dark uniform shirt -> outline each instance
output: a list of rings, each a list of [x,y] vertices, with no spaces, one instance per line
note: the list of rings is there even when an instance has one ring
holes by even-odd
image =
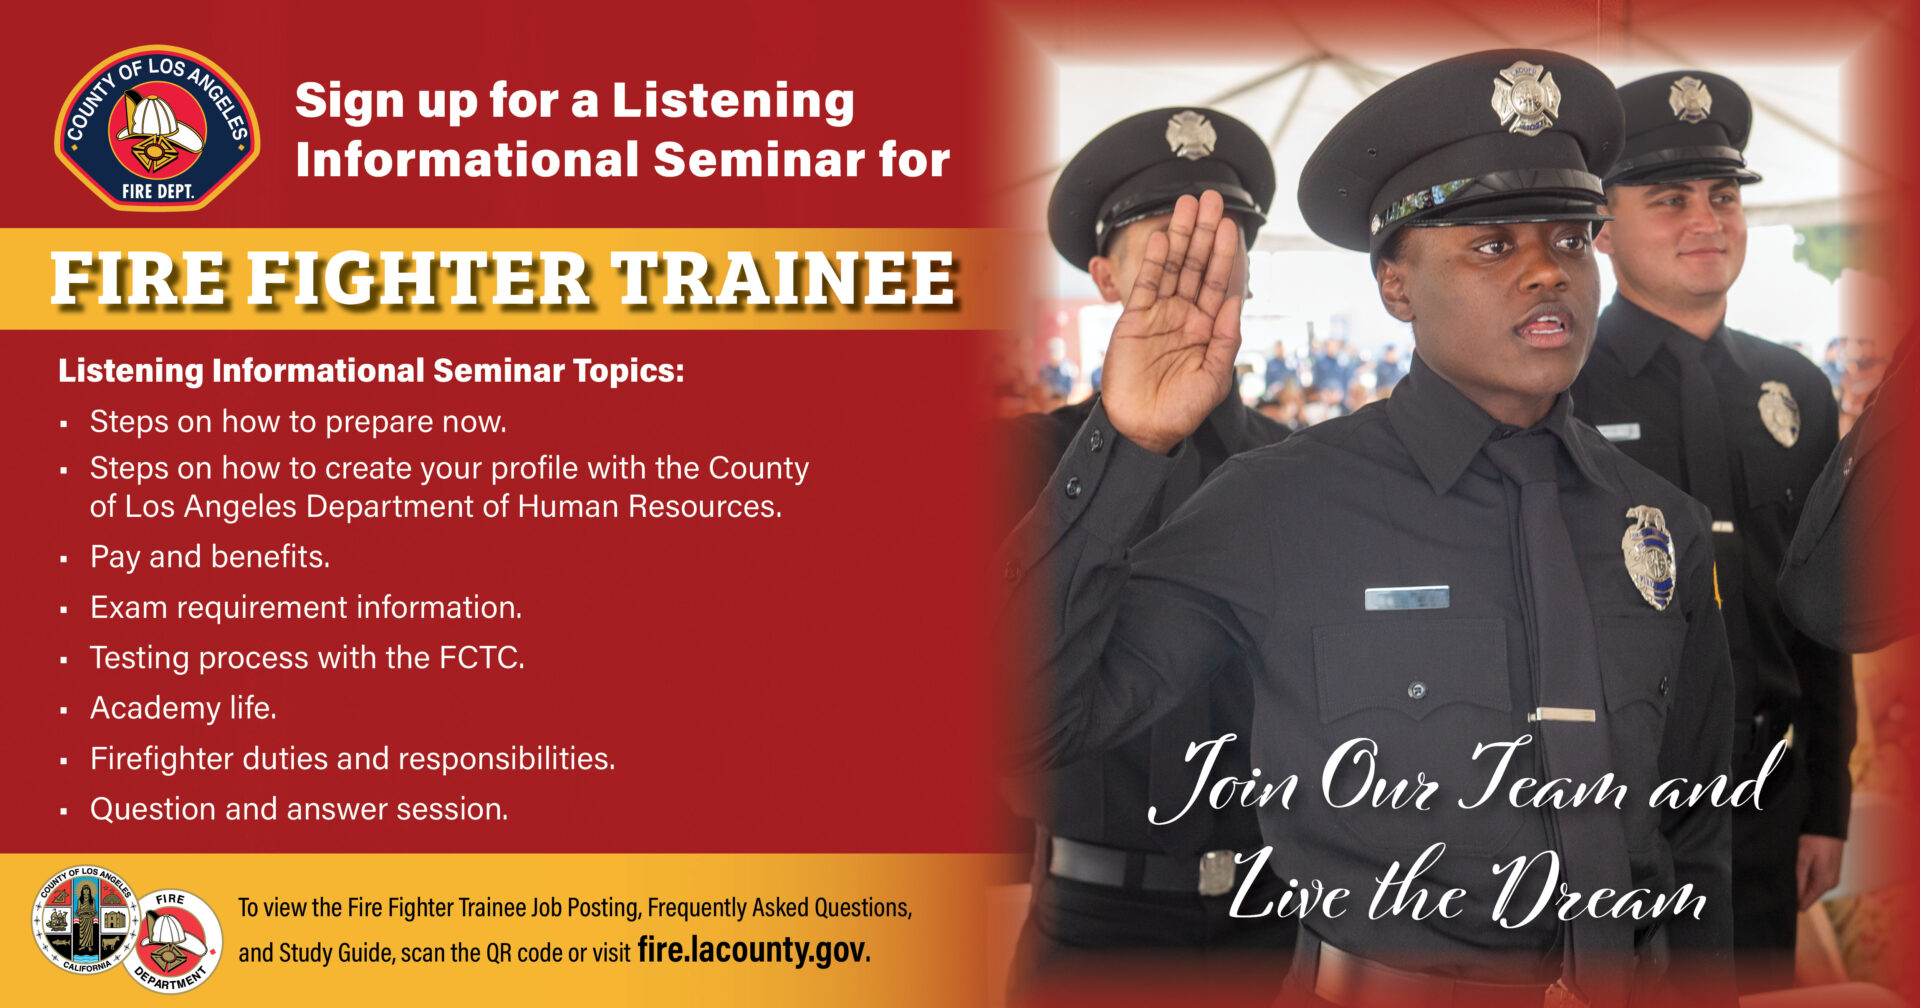
[[[1722,590],[1741,610],[1726,614],[1735,677],[1736,764],[1748,773],[1790,726],[1811,784],[1808,810],[1799,832],[1844,838],[1852,788],[1847,760],[1853,744],[1853,697],[1850,660],[1800,633],[1783,614],[1776,583],[1808,492],[1836,445],[1838,410],[1824,375],[1798,352],[1723,325],[1707,343],[1705,362],[1717,392],[1726,443],[1715,448],[1725,453],[1732,485],[1733,531],[1715,534]],[[1608,435],[1621,451],[1686,491],[1696,492],[1687,479],[1687,446],[1682,435],[1681,366],[1672,345],[1698,338],[1619,295],[1600,316],[1596,347],[1572,389],[1576,413]],[[1785,446],[1768,431],[1759,408],[1765,382],[1785,383],[1798,407],[1800,425],[1793,445]]]
[[[1920,593],[1909,591],[1898,574],[1901,559],[1916,556],[1916,534],[1908,517],[1904,475],[1920,452],[1909,413],[1920,398],[1920,372],[1911,363],[1913,348],[1920,338],[1910,331],[1900,344],[1876,392],[1845,438],[1839,443],[1808,495],[1779,584],[1783,606],[1797,627],[1831,648],[1858,653],[1880,649],[1920,631]]]
[[[1213,850],[1247,851],[1260,846],[1259,826],[1251,809],[1233,809],[1166,827],[1150,825],[1146,809],[1171,797],[1184,803],[1198,764],[1186,761],[1187,746],[1233,732],[1239,739],[1220,748],[1219,773],[1245,776],[1251,765],[1246,740],[1250,718],[1251,688],[1245,663],[1238,663],[1203,690],[1189,697],[1147,731],[1098,756],[1056,769],[1033,783],[1033,793],[1015,793],[1016,810],[1046,827],[1051,834],[1109,847],[1195,857]],[[1166,517],[1209,475],[1233,454],[1281,441],[1289,431],[1230,396],[1187,441],[1190,473],[1179,474],[1167,485],[1142,536]],[[1099,403],[1097,397],[1050,412],[1007,421],[1013,473],[1010,508],[1001,527],[1010,529],[1043,491],[1048,478]],[[1192,486],[1181,485],[1180,476],[1188,475]]]
[[[1274,800],[1259,811],[1263,833],[1287,877],[1353,890],[1342,916],[1311,915],[1302,924],[1330,943],[1398,967],[1510,982],[1519,970],[1554,977],[1559,926],[1551,911],[1511,930],[1492,920],[1501,881],[1492,866],[1553,848],[1550,811],[1495,799],[1471,811],[1457,806],[1482,794],[1493,767],[1471,758],[1477,743],[1510,741],[1530,733],[1526,716],[1537,704],[1516,527],[1521,492],[1481,451],[1501,426],[1418,359],[1392,398],[1229,461],[1164,529],[1128,550],[1166,472],[1178,463],[1117,438],[1098,409],[1053,477],[1048,497],[1002,548],[1014,600],[1054,631],[1038,655],[1051,703],[1026,755],[1036,762],[1065,763],[1124,737],[1237,660],[1254,666],[1253,761],[1265,782],[1300,774],[1291,809]],[[1728,814],[1706,803],[1675,810],[1650,807],[1651,790],[1670,777],[1705,783],[1728,770],[1731,683],[1702,508],[1572,419],[1564,396],[1542,425],[1565,446],[1558,463],[1561,504],[1597,630],[1612,766],[1629,793],[1622,815],[1632,884],[1662,895],[1687,884],[1706,901],[1700,915],[1665,918],[1672,947],[1723,950],[1731,943]],[[1322,769],[1337,746],[1359,736],[1377,742],[1376,779],[1441,782],[1428,810],[1333,806],[1320,797]],[[1656,611],[1633,586],[1621,553],[1628,509],[1660,507],[1671,530],[1679,584],[1671,605]],[[1463,888],[1468,894],[1457,917],[1368,916],[1376,878],[1396,859],[1404,869],[1433,842],[1448,846],[1421,880],[1429,889]],[[1367,588],[1448,585],[1446,608],[1368,612],[1363,601]],[[1336,798],[1362,786],[1360,767],[1346,762],[1331,773]],[[1504,783],[1538,769],[1530,746],[1517,754]],[[1543,876],[1530,876],[1520,891],[1530,900]]]

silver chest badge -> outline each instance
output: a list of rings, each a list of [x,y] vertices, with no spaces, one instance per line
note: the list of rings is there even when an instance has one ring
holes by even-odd
[[[1673,598],[1677,583],[1677,571],[1670,534],[1665,523],[1663,514],[1657,507],[1635,506],[1625,514],[1631,523],[1623,536],[1622,546],[1626,569],[1632,581],[1645,601],[1657,610],[1665,610]]]
[[[1800,425],[1800,416],[1797,404],[1786,385],[1776,381],[1762,383],[1758,407],[1761,418],[1768,431],[1782,446],[1790,448],[1796,444]]]
[[[1217,142],[1217,134],[1210,122],[1203,115],[1191,110],[1185,110],[1170,117],[1165,137],[1174,155],[1191,160],[1197,160],[1211,154]]]
[[[1683,76],[1670,85],[1669,104],[1676,118],[1689,123],[1699,123],[1709,116],[1712,98],[1703,82],[1691,76]]]
[[[1534,137],[1553,124],[1553,118],[1559,114],[1561,95],[1550,74],[1539,65],[1518,61],[1500,73],[1494,84],[1492,107],[1511,131]]]

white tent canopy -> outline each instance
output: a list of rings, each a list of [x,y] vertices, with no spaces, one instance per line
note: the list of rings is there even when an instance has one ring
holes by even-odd
[[[1337,120],[1378,87],[1415,67],[1375,65],[1325,53],[1292,59],[1270,66],[1129,66],[1060,65],[1054,161],[1042,178],[1033,179],[1042,207],[1060,166],[1087,140],[1112,123],[1146,108],[1190,104],[1214,107],[1240,118],[1268,140],[1280,185],[1258,247],[1269,250],[1331,248],[1309,233],[1299,214],[1293,190],[1306,159]],[[1740,66],[1715,63],[1710,69],[1741,82],[1755,103],[1755,122],[1747,150],[1748,162],[1765,180],[1746,192],[1749,221],[1754,224],[1818,225],[1840,221],[1842,147],[1839,136],[1842,74],[1838,66]],[[1675,67],[1666,65],[1601,65],[1611,78],[1622,83]]]
[[[1217,108],[1242,119],[1269,142],[1279,184],[1268,221],[1258,236],[1254,279],[1255,300],[1248,304],[1249,317],[1248,348],[1263,350],[1269,331],[1294,341],[1311,321],[1322,334],[1337,316],[1362,348],[1407,341],[1404,327],[1385,318],[1365,269],[1308,230],[1298,210],[1295,191],[1303,163],[1336,121],[1374,90],[1418,65],[1387,65],[1322,52],[1277,58],[1272,64],[1057,64],[1056,116],[1052,162],[1029,173],[1014,195],[1030,221],[1043,221],[1046,200],[1065,161],[1099,130],[1142,109],[1189,104]],[[1838,65],[1745,65],[1716,61],[1697,65],[1740,81],[1755,105],[1754,125],[1745,155],[1764,180],[1743,192],[1751,231],[1748,268],[1729,305],[1729,323],[1784,341],[1799,341],[1814,353],[1839,332],[1839,290],[1792,259],[1795,236],[1787,225],[1810,226],[1842,222],[1842,166],[1852,156],[1841,142],[1844,73]],[[1596,63],[1620,83],[1691,64],[1678,60],[1664,63]],[[1062,298],[1085,297],[1091,292],[1085,276],[1049,255],[1057,267],[1052,288]],[[1111,322],[1094,310],[1087,335],[1096,350]],[[1612,277],[1602,270],[1607,295]]]

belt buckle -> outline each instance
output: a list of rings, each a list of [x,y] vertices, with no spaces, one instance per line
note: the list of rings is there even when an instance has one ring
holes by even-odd
[[[1546,989],[1543,1000],[1543,1008],[1588,1008],[1590,1003],[1566,985],[1564,978],[1560,978]]]
[[[1216,850],[1207,852],[1201,856],[1199,863],[1198,892],[1204,896],[1217,896],[1226,894],[1233,889],[1235,870],[1235,853],[1230,850]]]

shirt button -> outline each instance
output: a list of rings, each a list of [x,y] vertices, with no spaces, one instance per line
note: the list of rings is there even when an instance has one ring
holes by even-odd
[[[1003,575],[1006,581],[1011,582],[1017,581],[1019,576],[1019,566],[1013,561],[1007,561],[1003,569]]]
[[[1097,429],[1091,430],[1089,441],[1089,448],[1092,453],[1097,453],[1101,452],[1104,446],[1104,439],[1101,430]]]
[[[1065,495],[1069,498],[1077,498],[1081,492],[1081,480],[1076,476],[1067,478],[1064,488]]]
[[[1422,681],[1413,681],[1407,688],[1407,695],[1414,700],[1423,700],[1427,694],[1427,687]]]
[[[1669,691],[1670,681],[1670,677],[1664,675],[1658,684],[1658,692],[1663,696],[1667,695]]]

